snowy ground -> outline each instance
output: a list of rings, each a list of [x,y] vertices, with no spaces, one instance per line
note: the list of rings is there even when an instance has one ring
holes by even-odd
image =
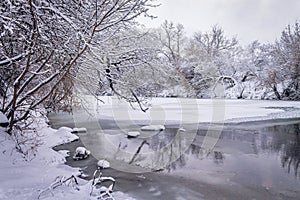
[[[106,103],[97,102],[92,98],[85,98],[89,99],[86,108],[99,119],[112,118],[116,121],[127,120],[148,122],[150,124],[158,124],[187,123],[211,123],[242,122],[262,120],[283,119],[296,118],[300,117],[300,101],[283,101],[261,100],[216,99],[194,99],[172,98],[157,98],[151,99],[146,102],[150,109],[144,113],[140,111],[138,105],[131,105],[128,103],[115,97],[102,97],[101,100]],[[132,109],[133,106],[136,109]]]
[[[22,156],[21,154],[16,152],[15,143],[7,133],[5,133],[5,129],[0,127],[0,192],[0,200],[23,200],[46,199],[56,200],[60,199],[69,200],[96,199],[96,197],[88,197],[91,189],[91,183],[77,178],[79,185],[73,184],[69,180],[70,185],[63,184],[52,191],[48,189],[57,177],[65,176],[67,178],[73,175],[78,175],[79,173],[78,169],[70,167],[64,164],[65,160],[66,152],[56,152],[51,148],[57,145],[70,142],[78,138],[77,136],[71,133],[72,129],[66,128],[61,128],[58,130],[51,129],[45,123],[41,122],[38,126],[37,131],[39,134],[39,146],[26,156]],[[133,199],[120,192],[115,192],[116,199]],[[37,154],[34,157],[33,154]]]

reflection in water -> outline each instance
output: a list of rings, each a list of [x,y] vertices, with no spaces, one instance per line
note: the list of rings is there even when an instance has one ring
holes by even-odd
[[[199,130],[193,144],[183,152],[184,148],[181,147],[185,145],[184,140],[184,135],[172,138],[175,134],[174,130],[167,133],[162,133],[154,137],[150,141],[150,148],[156,152],[153,162],[157,163],[162,163],[171,162],[165,169],[169,172],[175,171],[177,169],[183,168],[188,164],[189,159],[198,160],[211,160],[217,165],[223,165],[226,161],[226,154],[238,157],[242,160],[244,155],[256,155],[257,161],[263,164],[265,161],[262,155],[267,155],[275,159],[279,158],[281,161],[281,167],[289,173],[293,173],[297,177],[299,177],[300,149],[300,127],[299,123],[294,125],[282,125],[263,128],[259,130],[248,130],[227,128],[223,130],[221,137],[216,147],[207,157],[203,158],[203,152],[201,148],[202,141],[205,136],[206,131],[202,130]],[[172,140],[174,142],[167,148],[163,148]],[[177,156],[179,158],[174,160]]]
[[[288,173],[294,172],[295,176],[298,176],[298,172],[300,160],[300,125],[298,124],[293,124],[295,125],[283,126],[276,126],[267,128],[263,131],[265,131],[271,135],[273,136],[268,138],[266,133],[261,141],[261,145],[262,149],[266,150],[270,150],[270,151],[279,153],[279,154],[281,158],[282,167],[287,169]]]
[[[147,173],[149,168],[153,170],[164,170],[164,172],[155,174],[156,179],[146,179],[138,190],[143,199],[159,199],[148,197],[147,185],[161,187],[164,194],[168,194],[166,199],[174,199],[180,192],[181,187],[190,196],[189,189],[194,186],[194,191],[219,191],[220,195],[226,190],[225,194],[230,191],[234,194],[241,194],[244,198],[226,198],[230,199],[300,199],[300,174],[299,170],[300,152],[300,124],[284,125],[252,129],[248,127],[226,127],[222,132],[220,139],[211,152],[207,156],[201,146],[207,131],[199,129],[195,137],[189,134],[196,130],[185,126],[186,132],[179,132],[179,128],[172,128],[167,126],[165,131],[153,133],[141,132],[141,136],[135,139],[125,138],[126,131],[135,130],[128,121],[121,122],[128,125],[122,134],[114,120],[105,120],[101,126],[101,135],[98,126],[83,124],[87,127],[92,127],[91,134],[80,135],[81,139],[88,147],[96,158],[103,157],[119,168],[113,168],[117,170],[136,173],[142,172],[140,165]],[[131,184],[135,186],[137,180],[140,185],[141,181],[131,174],[125,179],[121,177],[117,180],[126,180],[125,189]],[[174,184],[178,182],[177,186],[170,186],[170,178],[174,178]],[[212,186],[210,190],[202,185],[207,183]],[[184,185],[183,180],[190,184]],[[174,195],[170,198],[169,194]]]
[[[198,130],[195,137],[190,138],[190,132],[196,131],[185,127],[186,132],[180,132],[178,128],[173,128],[167,127],[165,131],[149,135],[132,140],[124,141],[124,134],[117,135],[120,131],[117,124],[112,120],[101,120],[101,127],[105,135],[109,136],[110,146],[114,146],[117,148],[107,148],[103,142],[103,135],[93,134],[79,136],[87,144],[92,151],[94,147],[93,155],[97,156],[108,155],[113,153],[112,160],[118,160],[156,170],[164,169],[170,173],[179,169],[185,169],[192,161],[194,165],[202,165],[206,162],[210,162],[216,166],[223,167],[229,165],[232,167],[232,158],[235,157],[237,162],[234,167],[240,167],[245,161],[246,156],[252,156],[251,159],[263,165],[268,164],[265,158],[272,159],[280,169],[289,174],[300,177],[299,167],[300,163],[300,124],[283,125],[271,126],[263,128],[256,128],[253,130],[247,127],[227,127],[223,130],[219,140],[212,152],[206,156],[201,148],[201,145],[208,130]],[[61,122],[67,123],[65,115],[63,120],[57,120],[57,127],[61,126]],[[130,123],[125,121],[121,123],[128,124],[128,130],[131,130]],[[92,127],[84,121],[82,126]],[[93,130],[97,131],[97,125]],[[147,142],[142,143],[145,139]],[[148,155],[151,151],[151,156]]]
[[[214,153],[214,161],[216,164],[220,164],[224,162],[222,161],[226,158],[225,157],[222,153],[223,152],[217,151],[212,152]]]

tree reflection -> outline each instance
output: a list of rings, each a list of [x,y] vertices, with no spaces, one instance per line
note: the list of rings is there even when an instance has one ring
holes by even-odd
[[[213,154],[214,152],[214,161],[216,164],[220,164],[223,163],[223,162],[225,158],[222,152],[218,151],[214,151]]]
[[[299,176],[300,154],[300,124],[295,124],[291,125],[283,125],[273,126],[265,128],[258,130],[245,130],[239,129],[235,130],[231,129],[224,129],[221,136],[221,140],[226,140],[231,141],[235,144],[244,144],[240,146],[231,147],[237,151],[242,151],[245,145],[251,146],[252,152],[254,154],[260,154],[265,152],[272,154],[279,154],[281,161],[281,165],[285,170],[286,168],[288,173],[294,173],[297,178]],[[171,163],[168,167],[168,171],[176,170],[177,168],[181,168],[185,166],[191,156],[198,159],[203,159],[203,152],[201,148],[201,144],[205,135],[205,131],[199,131],[192,145],[176,160]],[[218,150],[214,150],[207,156],[214,161],[215,164],[223,164],[225,159],[224,152]],[[223,146],[219,144],[221,150],[225,147],[225,143]],[[171,148],[170,150],[175,150]]]
[[[268,148],[279,153],[280,153],[281,159],[282,167],[287,169],[288,173],[291,173],[293,170],[296,177],[297,176],[299,175],[298,168],[299,170],[300,156],[300,124],[293,124],[295,125],[281,126],[277,126],[271,127],[266,131],[273,133],[273,136],[269,145],[264,145],[265,148]]]
[[[207,155],[201,146],[206,135],[207,130],[199,130],[191,145],[187,138],[187,133],[179,133],[177,129],[170,129],[155,135],[149,140],[147,140],[147,143],[154,154],[152,158],[142,157],[142,151],[137,151],[136,155],[141,153],[141,157],[135,156],[130,163],[148,167],[152,166],[154,170],[160,170],[165,169],[170,172],[184,167],[190,163],[195,162],[195,159],[201,161],[196,163],[200,165],[202,159],[211,160],[214,164],[219,165],[224,164],[225,160],[224,152],[232,156],[238,158],[242,152],[244,157],[250,154],[254,155],[265,154],[265,153],[276,156],[278,155],[281,161],[281,167],[287,170],[288,173],[294,173],[297,177],[299,176],[300,154],[300,124],[296,124],[294,125],[280,125],[257,129],[256,130],[237,128],[237,129],[228,127],[223,130],[219,141],[217,145],[219,147],[214,149]]]

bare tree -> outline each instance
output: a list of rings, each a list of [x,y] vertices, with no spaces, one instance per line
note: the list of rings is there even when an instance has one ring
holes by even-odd
[[[161,28],[161,32],[159,35],[159,39],[161,43],[162,47],[162,52],[175,67],[178,68],[180,67],[181,53],[183,49],[184,31],[183,33],[184,28],[182,24],[178,24],[176,25],[172,22],[168,22],[167,20],[162,24]]]
[[[70,82],[70,78],[76,76],[80,64],[80,59],[92,46],[104,44],[116,32],[130,25],[135,18],[143,13],[147,12],[149,7],[153,6],[151,0],[139,0],[135,1],[123,0],[115,0],[111,1],[105,0],[58,0],[54,2],[49,0],[36,0],[18,1],[5,0],[0,2],[0,41],[1,99],[1,110],[8,118],[10,122],[10,132],[18,121],[26,120],[30,116],[30,112],[38,107],[46,101],[51,101],[50,97],[57,100],[68,94],[69,91],[64,91],[62,95],[57,95],[62,91],[64,87],[73,86]]]
[[[222,51],[232,51],[237,50],[236,49],[238,42],[235,37],[229,38],[226,37],[222,28],[216,25],[215,24],[210,32],[201,33],[203,32],[198,32],[194,34],[194,40],[199,46],[201,48],[205,51],[206,55],[212,57],[218,56]]]

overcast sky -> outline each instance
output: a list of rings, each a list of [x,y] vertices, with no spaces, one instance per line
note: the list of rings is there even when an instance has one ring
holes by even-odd
[[[155,15],[159,18],[152,20],[140,20],[149,27],[159,27],[163,22],[166,19],[174,22],[183,24],[188,35],[192,35],[193,32],[200,31],[208,31],[212,25],[217,24],[221,26],[225,31],[226,35],[231,36],[236,36],[242,44],[247,44],[255,40],[258,40],[262,42],[273,42],[276,38],[280,38],[282,30],[289,24],[294,24],[296,20],[300,21],[300,0],[158,0],[161,4],[159,8],[152,9],[150,13]]]

